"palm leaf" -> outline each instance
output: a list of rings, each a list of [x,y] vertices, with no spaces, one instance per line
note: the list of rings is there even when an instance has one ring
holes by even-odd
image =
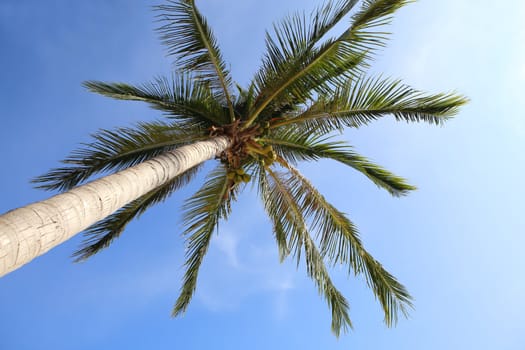
[[[112,170],[120,170],[137,164],[180,146],[207,138],[207,134],[198,128],[186,128],[173,123],[155,122],[139,123],[135,128],[120,128],[114,131],[102,130],[92,137],[96,140],[75,151],[62,162],[71,166],[57,168],[31,181],[39,185],[36,187],[50,190],[68,190],[85,181],[95,174]]]
[[[298,221],[291,217],[292,213],[284,210],[285,206],[282,202],[282,198],[277,191],[277,188],[272,188],[267,177],[265,167],[259,166],[258,186],[259,194],[263,201],[265,209],[272,223],[274,235],[275,237],[279,253],[280,262],[283,262],[285,258],[289,255],[291,251],[288,242],[289,240],[288,236],[291,235],[297,236],[294,232],[298,229],[297,226]],[[301,244],[301,240],[293,239],[295,240],[290,240],[293,246],[296,243]],[[300,256],[300,247],[295,247],[295,255]]]
[[[259,92],[254,109],[249,119],[249,126],[264,110],[272,105],[302,104],[313,97],[315,93],[328,93],[332,87],[326,83],[331,79],[335,79],[340,83],[358,73],[357,68],[362,61],[363,57],[362,53],[353,51],[343,41],[331,40],[318,48],[313,48],[303,54],[300,60],[287,59],[283,57],[274,58],[279,54],[274,52],[266,58],[263,64],[263,69],[255,79]],[[276,69],[271,66],[278,65],[274,61],[279,59],[283,61]]]
[[[274,25],[274,38],[267,32],[266,39],[267,53],[263,62],[263,66],[256,77],[259,96],[259,100],[271,94],[270,90],[275,90],[279,88],[287,75],[293,75],[307,59],[320,41],[356,4],[357,0],[329,1],[318,7],[308,17],[303,13],[298,13],[289,16],[280,22]],[[317,85],[321,87],[322,83]]]
[[[335,130],[339,130],[344,127],[358,127],[388,115],[393,115],[396,120],[402,120],[408,122],[425,122],[438,125],[442,124],[458,112],[460,107],[469,101],[464,97],[453,93],[443,94],[425,94],[406,85],[397,80],[378,78],[366,78],[362,77],[343,86],[331,97],[324,96],[301,114],[275,123],[272,127],[276,128],[286,125],[305,124],[310,130],[319,129],[324,133]]]
[[[269,176],[270,181],[264,185],[263,200],[266,211],[271,219],[274,223],[274,228],[277,228],[283,232],[276,232],[278,240],[287,242],[287,251],[292,252],[298,264],[300,263],[301,251],[303,243],[303,236],[307,230],[302,213],[290,206],[293,199],[290,194],[289,190],[281,178],[283,176],[267,167],[266,172]]]
[[[174,192],[190,182],[201,167],[200,165],[190,169],[179,175],[169,182],[155,189],[126,205],[111,215],[87,229],[84,233],[85,238],[80,249],[73,254],[76,262],[84,261],[110,245],[115,239],[119,237],[129,222],[138,217],[151,207],[158,203],[162,202]]]
[[[231,121],[235,119],[232,101],[230,95],[231,79],[212,31],[207,22],[197,8],[194,0],[182,0],[178,1],[168,1],[168,5],[157,6],[157,10],[161,11],[159,18],[164,24],[158,30],[161,34],[162,41],[168,48],[169,54],[175,56],[177,66],[183,70],[196,73],[199,78],[210,83],[216,95],[228,105]]]
[[[239,85],[236,85],[238,92],[237,98],[234,105],[235,110],[237,115],[239,115],[241,119],[245,119],[248,114],[253,107],[255,100],[255,85],[252,81],[248,87],[248,89],[245,89]]]
[[[187,308],[195,291],[199,269],[209,246],[214,230],[218,228],[219,219],[227,219],[231,209],[230,207],[232,196],[231,189],[229,181],[226,176],[227,170],[225,166],[221,164],[216,169],[211,172],[202,188],[187,201],[184,207],[184,224],[186,227],[185,233],[187,246],[185,267],[186,269],[180,294],[175,304],[172,315],[176,316],[184,312]]]
[[[392,19],[393,13],[407,4],[415,0],[363,0],[361,8],[356,13],[352,15],[352,27],[353,31],[360,30],[366,33],[373,30],[375,28],[389,24]]]
[[[165,112],[171,117],[181,121],[199,125],[206,127],[223,124],[229,121],[229,117],[221,105],[210,92],[209,85],[191,75],[182,73],[171,79],[164,77],[159,77],[152,82],[143,84],[139,86],[135,86],[123,83],[108,83],[96,81],[90,81],[84,82],[84,86],[91,91],[114,99],[140,101],[145,102],[155,109]]]
[[[346,300],[333,284],[326,269],[322,258],[308,232],[306,224],[303,216],[303,211],[299,204],[296,189],[291,186],[290,182],[284,179],[282,174],[275,172],[268,168],[266,170],[271,180],[262,185],[261,188],[264,191],[263,198],[266,210],[270,217],[274,222],[274,228],[277,227],[286,233],[289,249],[294,251],[294,255],[299,259],[300,251],[301,247],[304,247],[307,272],[308,276],[314,281],[320,294],[323,295],[332,313],[332,320],[331,329],[337,337],[340,332],[352,327],[351,321],[348,312],[349,306]]]
[[[308,234],[304,235],[305,257],[308,276],[313,279],[317,286],[319,293],[324,296],[331,310],[332,318],[331,330],[338,337],[342,330],[345,334],[352,327],[352,323],[349,314],[349,305],[346,299],[335,287],[330,278],[322,257],[310,236]]]
[[[289,128],[283,129],[272,132],[269,137],[260,139],[263,142],[272,145],[277,153],[285,159],[295,164],[298,161],[309,161],[321,159],[332,159],[351,167],[358,171],[367,177],[377,186],[386,190],[393,196],[401,196],[406,195],[411,191],[417,188],[408,184],[406,180],[373,163],[366,158],[354,152],[352,147],[343,142],[328,142],[330,138],[323,138],[316,134],[311,132],[297,132]]]
[[[348,29],[336,39],[330,39],[318,47],[307,42],[301,33],[306,31],[302,28],[300,17],[292,17],[284,21],[280,28],[276,30],[276,41],[268,35],[267,44],[268,52],[263,63],[263,67],[256,77],[260,93],[260,101],[256,106],[248,125],[273,101],[281,99],[294,100],[298,103],[304,103],[313,96],[312,92],[323,93],[329,92],[334,84],[339,85],[349,78],[354,78],[363,72],[371,53],[377,47],[383,46],[386,33],[372,30],[377,27],[388,23],[392,13],[397,9],[408,2],[405,0],[380,0],[376,1],[365,1],[361,10],[352,17],[353,22]],[[295,46],[303,49],[290,49]]]
[[[363,274],[369,286],[380,303],[383,309],[385,323],[389,326],[397,322],[399,311],[406,316],[408,310],[411,306],[411,298],[406,289],[371,256],[364,248],[359,237],[357,230],[351,221],[342,213],[330,204],[324,198],[307,179],[302,176],[299,171],[281,159],[282,164],[290,170],[291,174],[286,180],[289,187],[293,189],[295,201],[306,217],[311,219],[313,228],[318,231],[322,256],[327,257],[332,264],[338,263],[348,265],[355,274]]]

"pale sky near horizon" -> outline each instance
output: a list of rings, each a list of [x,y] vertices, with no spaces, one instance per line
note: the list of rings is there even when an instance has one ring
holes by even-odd
[[[253,192],[240,197],[230,221],[222,223],[203,266],[194,300],[183,318],[169,318],[181,282],[183,257],[179,206],[198,186],[189,186],[130,225],[119,240],[108,249],[83,264],[73,264],[69,257],[83,238],[77,237],[0,280],[0,349],[171,349],[175,348],[262,349],[494,349],[525,350],[525,317],[524,200],[525,101],[521,95],[525,86],[525,2],[515,1],[421,0],[399,11],[389,29],[393,33],[387,48],[378,56],[372,71],[400,79],[414,87],[429,92],[456,91],[472,99],[459,115],[442,127],[401,123],[386,119],[365,128],[346,132],[344,136],[359,152],[409,180],[419,190],[404,199],[392,198],[360,175],[329,162],[301,165],[301,169],[325,195],[357,224],[366,247],[406,286],[415,299],[415,309],[392,330],[384,326],[380,309],[361,279],[348,278],[342,269],[332,270],[337,285],[350,302],[355,329],[337,339],[330,333],[330,312],[303,268],[289,261],[279,264],[269,224]],[[138,103],[115,101],[86,92],[80,85],[85,79],[141,83],[161,74],[170,75],[170,59],[157,39],[151,1],[95,0],[89,2],[18,0],[0,1],[0,121],[0,142],[3,152],[3,170],[0,174],[0,213],[45,198],[51,194],[32,189],[29,180],[53,167],[98,129],[129,125],[137,121],[161,118],[158,113]],[[264,30],[292,10],[311,9],[319,0],[213,1],[197,1],[212,25],[235,80],[243,85],[258,67],[263,50]]]

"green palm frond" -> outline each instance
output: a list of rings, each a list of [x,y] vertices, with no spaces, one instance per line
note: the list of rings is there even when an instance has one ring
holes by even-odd
[[[226,176],[227,170],[225,166],[221,164],[214,170],[210,174],[206,182],[200,190],[187,200],[184,207],[184,224],[186,228],[184,234],[187,238],[186,242],[187,246],[184,279],[180,294],[175,304],[172,315],[176,316],[184,312],[187,308],[195,291],[199,269],[209,246],[214,231],[218,226],[219,220],[228,218],[231,208],[231,201],[234,194],[230,192],[230,183]]]
[[[327,257],[332,264],[342,264],[350,266],[354,273],[364,275],[368,284],[381,304],[384,312],[385,323],[389,326],[397,322],[399,311],[407,316],[407,311],[411,306],[411,298],[405,288],[374,259],[363,247],[356,228],[348,218],[329,203],[325,199],[306,178],[302,176],[298,170],[288,164],[282,163],[290,170],[291,174],[286,180],[289,187],[294,190],[293,197],[306,218],[311,220],[313,228],[318,231],[322,256]]]
[[[280,241],[286,240],[287,244],[287,251],[291,252],[299,265],[303,243],[303,236],[308,231],[302,213],[293,206],[291,207],[293,200],[289,190],[282,178],[282,174],[276,172],[267,167],[266,172],[270,176],[263,179],[267,182],[260,188],[266,191],[263,194],[263,200],[265,208],[270,218],[274,222],[274,227],[283,231],[277,233],[276,238]]]
[[[336,1],[327,1],[313,10],[309,16],[304,13],[296,13],[288,16],[277,24],[274,24],[275,40],[267,34],[267,43],[271,49],[269,52],[274,52],[283,58],[293,59],[302,54],[315,47],[326,34],[347,14],[351,11],[358,1],[356,0],[340,0]]]
[[[426,122],[432,124],[440,125],[456,114],[461,106],[467,103],[468,99],[455,93],[425,94],[401,83],[401,81],[381,78],[366,78],[362,77],[339,88],[332,98],[324,96],[298,116],[288,118],[276,123],[272,127],[276,128],[291,124],[307,124],[308,128],[313,130],[317,129],[327,132],[340,129],[344,127],[358,127],[367,124],[384,116],[391,115],[397,120],[409,122]]]
[[[308,276],[313,279],[317,286],[318,292],[324,296],[331,310],[332,318],[331,331],[338,337],[342,330],[345,334],[349,329],[353,328],[351,320],[349,316],[349,304],[345,297],[339,292],[332,282],[329,275],[321,255],[315,245],[315,243],[309,235],[305,235],[304,238],[305,254],[305,258]]]
[[[251,82],[246,90],[241,85],[236,85],[238,93],[234,106],[237,115],[239,115],[241,119],[245,119],[248,114],[253,107],[255,100],[255,83]]]
[[[339,148],[333,147],[324,151],[320,150],[315,152],[320,156],[328,159],[332,159],[349,166],[360,172],[370,179],[375,185],[388,191],[394,197],[404,196],[417,189],[415,186],[408,184],[404,178],[398,176],[378,165],[373,163],[366,158],[354,152],[350,146],[342,144]],[[320,145],[322,149],[324,147]]]
[[[304,13],[297,13],[288,17],[274,25],[274,38],[267,32],[266,39],[267,53],[261,69],[256,77],[259,99],[271,94],[269,90],[276,90],[284,80],[283,74],[290,75],[296,73],[317,48],[316,48],[327,33],[331,29],[354,7],[357,1],[353,0],[344,0],[342,1],[328,1],[317,8],[308,16]]]
[[[363,59],[363,53],[352,50],[350,46],[340,41],[332,40],[318,48],[314,48],[305,53],[300,61],[283,59],[283,64],[279,67],[279,71],[273,72],[265,76],[259,76],[256,80],[261,88],[250,120],[254,120],[268,108],[273,109],[277,106],[288,105],[302,105],[319,93],[329,93],[335,80],[340,84],[358,74],[363,73],[359,66]],[[266,62],[267,66],[271,63]]]
[[[129,222],[138,217],[151,207],[158,203],[162,202],[174,192],[190,182],[201,167],[200,165],[190,169],[179,175],[166,184],[155,189],[126,205],[111,215],[87,229],[84,233],[85,238],[80,249],[73,254],[76,262],[84,261],[110,245],[115,239],[119,237]]]
[[[181,73],[171,79],[164,77],[160,77],[151,82],[136,86],[124,83],[108,83],[96,81],[90,81],[84,82],[84,86],[91,91],[114,99],[140,101],[145,102],[155,109],[163,111],[169,116],[179,121],[200,125],[207,127],[214,125],[227,123],[229,119],[228,113],[214,97],[211,93],[208,84],[196,78],[190,74],[183,74]]]
[[[175,56],[177,65],[180,69],[197,74],[200,79],[210,83],[215,95],[228,105],[231,121],[235,119],[232,101],[230,96],[231,78],[222,57],[214,35],[206,20],[196,7],[194,0],[181,0],[179,1],[168,1],[168,5],[162,5],[155,7],[162,13],[158,16],[164,24],[158,30],[161,35],[161,40],[168,48],[169,54]]]
[[[298,225],[293,219],[289,217],[292,214],[284,211],[285,206],[282,202],[282,197],[276,192],[276,188],[272,189],[267,176],[265,168],[261,166],[258,170],[258,190],[260,198],[263,199],[264,207],[272,223],[273,231],[278,249],[280,262],[283,262],[289,255],[291,251],[288,242],[288,236],[287,232],[293,232],[298,229],[294,226]],[[300,256],[300,249],[295,248],[295,254]],[[302,243],[296,240],[293,242]],[[288,216],[288,220],[284,219]]]
[[[364,0],[360,9],[356,13],[352,15],[352,30],[359,30],[364,33],[368,33],[375,30],[377,28],[389,24],[392,19],[393,13],[407,4],[415,0]],[[371,45],[378,44],[381,42],[371,41]]]
[[[324,296],[332,313],[332,330],[336,336],[352,327],[351,321],[348,312],[349,306],[347,301],[332,283],[322,258],[309,234],[303,214],[305,210],[301,207],[297,191],[283,175],[268,168],[266,170],[269,176],[270,180],[260,177],[265,183],[259,186],[263,192],[263,199],[266,211],[274,223],[274,227],[283,231],[281,235],[285,234],[289,249],[294,252],[294,256],[299,260],[301,247],[304,247],[307,274],[315,283],[320,294]]]
[[[362,74],[372,53],[376,47],[382,47],[388,33],[377,31],[377,27],[387,24],[393,12],[405,4],[407,0],[378,0],[364,2],[361,10],[352,17],[353,22],[346,31],[336,39],[330,39],[319,45],[315,46],[321,37],[315,37],[314,44],[310,42],[301,16],[290,17],[283,22],[280,27],[276,27],[275,40],[268,34],[267,45],[268,52],[261,69],[255,78],[260,92],[259,97],[260,101],[257,105],[250,120],[254,120],[272,101],[283,99],[303,103],[312,98],[312,92],[323,93],[331,91],[333,84],[339,85],[350,79]],[[345,6],[345,15],[353,6]],[[330,23],[332,27],[340,18],[334,17],[338,20]],[[341,2],[346,5],[350,2]],[[291,49],[296,46],[300,49]]]
[[[411,191],[417,188],[408,184],[406,180],[373,163],[366,158],[353,151],[353,148],[344,142],[338,141],[329,142],[330,137],[321,138],[321,136],[311,132],[301,133],[291,129],[283,129],[272,132],[271,137],[260,139],[264,142],[273,146],[276,152],[285,159],[295,164],[299,161],[309,161],[321,159],[332,159],[351,167],[363,174],[379,187],[384,189],[394,196],[401,196],[406,195]]]
[[[350,35],[347,39],[353,42],[355,46],[370,53],[374,51],[378,48],[384,47],[390,33],[378,29],[383,28],[391,23],[393,13],[413,0],[364,0],[359,10],[351,16],[351,20],[352,24],[349,30]]]
[[[293,128],[298,130],[302,134],[316,134],[322,136],[335,132],[341,133],[344,131],[345,125],[336,118],[327,119],[323,117],[332,112],[339,110],[338,101],[333,93],[327,94],[320,94],[316,99],[300,109],[294,114],[290,114],[284,115],[270,126],[270,129],[280,132],[280,130],[287,131],[293,124]]]
[[[336,40],[331,40],[318,48],[313,48],[304,53],[300,59],[288,59],[273,47],[267,50],[275,50],[266,57],[261,70],[255,80],[257,84],[259,93],[249,120],[253,122],[263,111],[273,105],[277,106],[290,104],[295,105],[304,103],[313,97],[315,93],[329,93],[331,86],[326,84],[331,79],[336,79],[341,82],[357,74],[355,69],[363,59],[362,53],[353,51],[343,42]],[[276,61],[283,61],[279,65]]]
[[[379,301],[382,307],[384,315],[384,322],[389,327],[397,324],[400,311],[404,317],[408,317],[409,309],[413,309],[412,298],[406,289],[395,277],[385,270],[381,263],[374,259],[368,252],[363,258],[366,268],[365,276],[367,284],[372,290]]]
[[[50,190],[68,190],[85,181],[95,174],[111,170],[120,170],[137,164],[180,146],[208,138],[207,132],[193,127],[187,128],[175,123],[152,122],[138,124],[135,128],[120,128],[114,131],[102,130],[92,136],[96,140],[75,151],[62,162],[71,166],[53,169],[47,173],[32,180],[39,188]]]
[[[267,54],[266,61],[268,69],[267,73],[274,73],[270,76],[275,79],[281,73],[285,72],[290,67],[287,65],[293,66],[307,58],[310,51],[314,49],[325,36],[356,4],[358,0],[341,0],[337,1],[328,1],[318,7],[308,16],[304,13],[298,13],[288,16],[281,21],[274,25],[274,38],[267,32],[266,37]],[[268,81],[261,79],[257,87],[268,86]],[[263,71],[259,76],[264,77]]]

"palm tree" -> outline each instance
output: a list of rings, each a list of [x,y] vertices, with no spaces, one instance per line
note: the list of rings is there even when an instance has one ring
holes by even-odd
[[[334,138],[345,128],[357,128],[390,114],[397,120],[440,125],[456,113],[467,99],[455,94],[425,94],[396,80],[367,76],[366,71],[375,52],[384,45],[387,35],[382,30],[396,11],[410,0],[362,0],[334,0],[317,7],[311,14],[299,13],[289,16],[274,26],[274,33],[266,36],[266,52],[260,68],[246,88],[234,84],[212,32],[193,0],[169,0],[166,5],[158,6],[161,38],[175,62],[176,72],[172,78],[158,78],[141,86],[90,81],[84,84],[91,91],[117,99],[142,101],[163,112],[166,118],[161,121],[140,123],[134,127],[98,131],[93,142],[74,152],[64,161],[66,165],[35,179],[38,187],[65,192],[47,200],[0,215],[0,275],[13,270],[83,230],[86,238],[75,256],[77,261],[85,260],[105,248],[122,233],[129,222],[192,180],[206,160],[215,160],[216,166],[200,189],[186,201],[184,208],[184,235],[187,245],[184,281],[173,311],[174,316],[186,311],[196,287],[198,272],[218,223],[230,215],[232,203],[248,183],[255,183],[271,223],[281,260],[290,256],[300,262],[303,255],[307,271],[332,312],[332,330],[337,335],[351,327],[347,301],[330,280],[327,266],[344,264],[350,273],[363,276],[382,307],[386,324],[391,325],[411,307],[411,298],[406,289],[365,250],[353,223],[330,203],[297,169],[297,162],[331,159],[355,169],[394,196],[403,196],[415,189],[404,180],[357,154],[350,145]],[[351,20],[346,30],[336,38],[329,37],[328,32],[348,14]],[[82,185],[95,175],[114,173]]]

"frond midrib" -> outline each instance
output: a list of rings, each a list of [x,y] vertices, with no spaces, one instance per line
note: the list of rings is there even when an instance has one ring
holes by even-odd
[[[223,73],[219,68],[219,63],[218,59],[214,54],[214,50],[212,45],[208,41],[208,39],[200,21],[198,20],[196,11],[195,10],[195,1],[191,0],[192,8],[192,12],[194,16],[197,27],[200,35],[206,48],[213,66],[216,72],[224,92],[227,102],[229,110],[231,121],[232,122],[234,121],[235,117],[233,106],[229,92],[225,80]]]
[[[245,126],[250,126],[258,116],[268,105],[271,101],[283,91],[291,84],[305,74],[317,63],[329,53],[334,48],[336,44],[340,44],[340,39],[334,41],[331,45],[327,46],[323,52],[314,60],[307,66],[305,67],[285,82],[272,94],[261,103],[261,104],[253,113],[248,119]]]
[[[340,117],[344,118],[351,115],[366,114],[372,115],[373,114],[387,114],[394,115],[397,113],[412,113],[416,112],[420,114],[432,116],[435,119],[441,117],[440,120],[445,120],[453,117],[453,113],[449,113],[435,114],[428,112],[420,112],[415,108],[398,109],[392,108],[385,109],[365,109],[341,110],[334,112],[327,112],[312,114],[302,117],[298,117],[287,119],[273,124],[269,127],[272,129],[295,123],[298,123],[313,119],[336,118]]]

